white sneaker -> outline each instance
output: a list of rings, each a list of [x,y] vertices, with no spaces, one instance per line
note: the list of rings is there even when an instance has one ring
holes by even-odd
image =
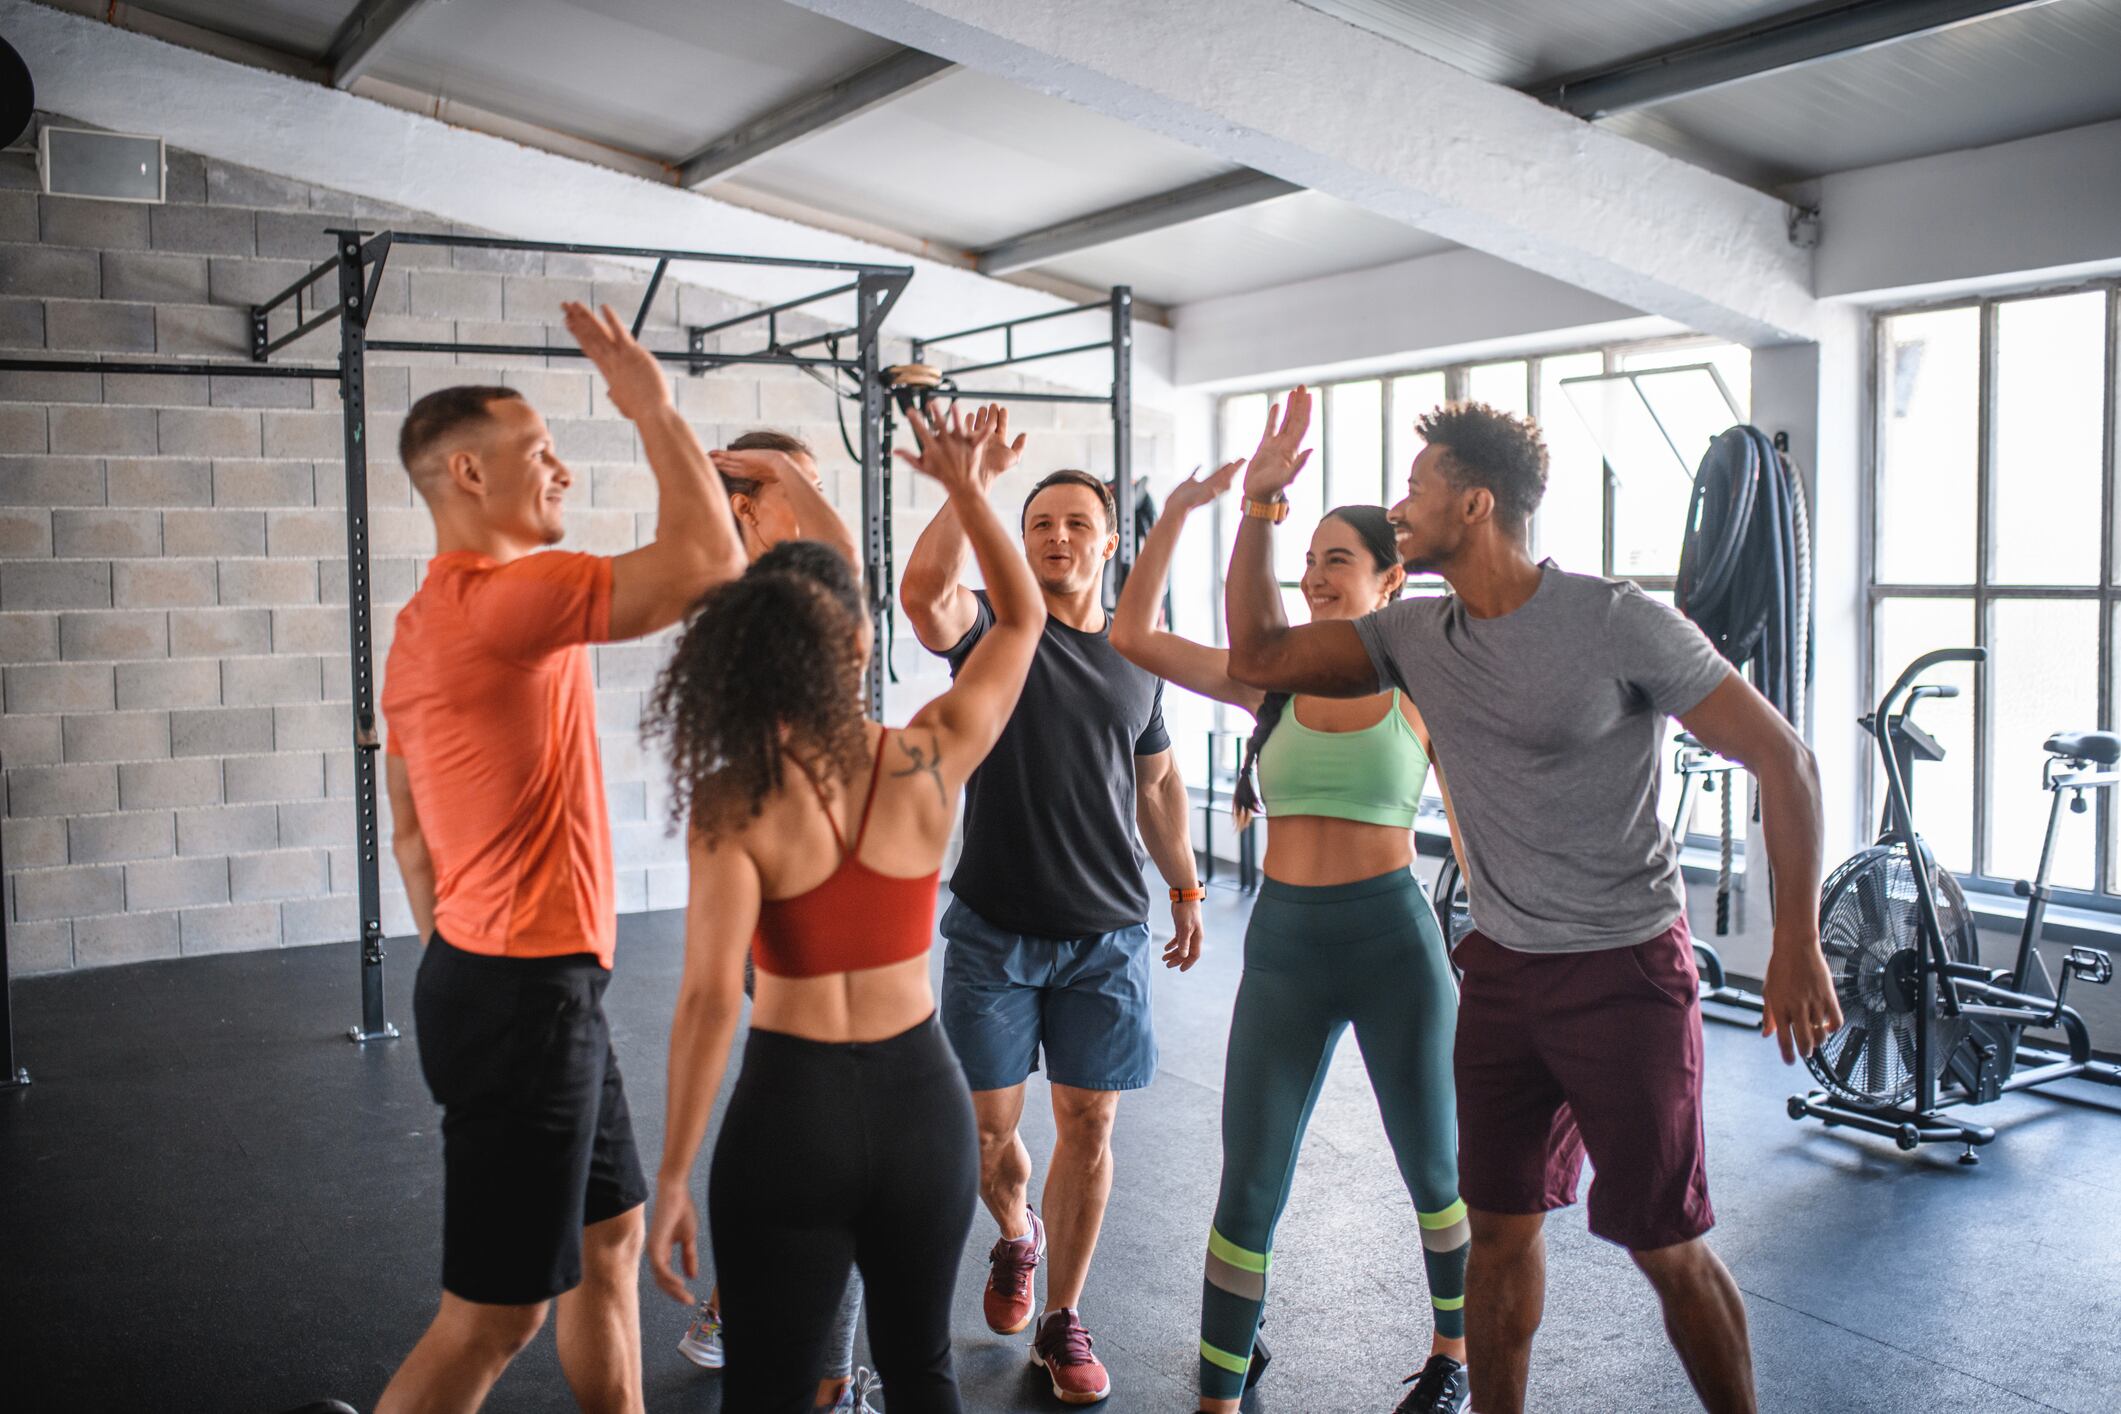
[[[697,1366],[708,1369],[721,1369],[725,1362],[722,1322],[718,1314],[706,1302],[702,1301],[678,1346],[680,1353]]]
[[[882,1383],[879,1377],[867,1367],[858,1367],[829,1414],[880,1414],[876,1407],[868,1402],[869,1395],[882,1392]]]

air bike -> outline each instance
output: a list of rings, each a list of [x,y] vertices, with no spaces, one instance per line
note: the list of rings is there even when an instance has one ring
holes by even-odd
[[[1873,736],[1883,760],[1888,798],[1879,842],[1843,862],[1824,883],[1820,936],[1846,1021],[1806,1062],[1822,1089],[1788,1100],[1788,1114],[1891,1138],[1905,1151],[1935,1142],[1963,1144],[1961,1164],[1978,1164],[1975,1147],[1993,1142],[1995,1129],[1947,1114],[1950,1107],[1986,1104],[2008,1093],[2071,1079],[2121,1086],[2121,1065],[2094,1058],[2086,1024],[2065,1002],[2073,980],[2107,984],[2114,974],[2110,955],[2096,948],[2072,947],[2055,979],[2037,950],[2051,896],[2049,881],[2062,811],[2084,812],[2087,793],[2121,784],[2121,735],[2100,731],[2057,733],[2044,742],[2043,788],[2054,795],[2036,876],[2015,889],[2027,902],[2014,968],[2005,972],[1981,965],[1974,919],[1955,877],[1937,864],[1913,823],[1910,772],[1915,760],[1941,761],[1945,751],[1911,719],[1921,699],[1956,697],[1957,687],[1916,681],[1941,663],[1984,663],[1983,648],[1953,648],[1928,653],[1909,665],[1862,724]],[[2026,1037],[2033,1032],[2061,1032],[2066,1050]]]

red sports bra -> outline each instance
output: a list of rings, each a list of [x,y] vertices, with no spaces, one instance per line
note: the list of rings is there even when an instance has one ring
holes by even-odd
[[[940,868],[922,877],[890,876],[871,869],[857,859],[881,775],[881,759],[888,728],[880,732],[871,783],[851,847],[833,823],[823,788],[810,778],[840,850],[840,866],[820,884],[797,896],[762,902],[753,952],[757,970],[779,977],[805,978],[881,967],[919,957],[931,947]]]

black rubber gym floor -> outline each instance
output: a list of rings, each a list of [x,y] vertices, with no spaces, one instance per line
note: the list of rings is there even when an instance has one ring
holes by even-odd
[[[36,1084],[0,1098],[0,1392],[9,1410],[265,1413],[329,1394],[367,1409],[431,1312],[438,1276],[440,1141],[410,1039],[356,1051],[342,1036],[356,1012],[356,965],[349,945],[174,961],[31,979],[16,985],[18,1046]],[[1721,1225],[1713,1237],[1747,1294],[1764,1410],[2111,1411],[2121,1406],[2121,1117],[2109,1093],[2082,1103],[2016,1096],[1985,1112],[2004,1132],[1971,1170],[1942,1148],[1908,1157],[1882,1141],[1791,1123],[1782,1103],[1801,1078],[1744,1029],[1709,1027],[1711,1181]],[[1192,1410],[1201,1256],[1217,1181],[1218,1086],[1246,901],[1215,889],[1209,917],[1210,957],[1190,975],[1159,978],[1160,1078],[1120,1107],[1117,1185],[1083,1311],[1114,1380],[1111,1410]],[[1428,1339],[1418,1240],[1351,1040],[1322,1097],[1278,1244],[1268,1328],[1276,1363],[1249,1407],[1274,1414],[1392,1410]],[[1535,1353],[1532,1408],[1557,1411],[1682,1410],[1694,1407],[1648,1291],[1620,1252],[1586,1235],[1580,1209],[1551,1220],[1548,1317]],[[626,917],[609,1007],[650,1170],[660,1144],[665,1039],[679,957],[677,915]],[[1017,1339],[990,1335],[978,1316],[989,1224],[982,1215],[963,1260],[956,1355],[969,1410],[1058,1409]],[[689,1366],[674,1349],[686,1315],[642,1280],[649,1409],[719,1411],[718,1378]],[[499,1411],[571,1410],[547,1332],[503,1379],[487,1407]],[[409,1029],[414,943],[391,946],[391,1014]],[[1035,1081],[1026,1138],[1041,1159],[1052,1130]]]

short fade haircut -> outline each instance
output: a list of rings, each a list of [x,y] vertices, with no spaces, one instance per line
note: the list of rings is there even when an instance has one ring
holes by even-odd
[[[492,402],[507,399],[520,400],[522,395],[513,388],[495,385],[459,385],[436,390],[421,397],[410,409],[401,428],[398,449],[402,465],[418,480],[417,469],[443,440],[470,424],[487,419]]]
[[[1030,509],[1037,497],[1045,490],[1058,485],[1077,485],[1093,491],[1098,496],[1108,534],[1117,527],[1117,513],[1112,493],[1106,483],[1086,471],[1075,469],[1063,469],[1052,472],[1036,484],[1026,496],[1020,516],[1020,532],[1027,527]]]
[[[727,445],[728,451],[769,451],[815,458],[812,449],[804,440],[792,434],[772,429],[758,429],[741,434]],[[731,476],[725,473],[721,476],[727,494],[755,497],[764,483],[757,479]]]
[[[1444,448],[1446,473],[1455,486],[1488,490],[1494,499],[1497,519],[1517,529],[1526,525],[1543,498],[1548,478],[1549,455],[1535,422],[1480,402],[1457,402],[1438,406],[1417,420],[1415,430],[1429,445]]]

